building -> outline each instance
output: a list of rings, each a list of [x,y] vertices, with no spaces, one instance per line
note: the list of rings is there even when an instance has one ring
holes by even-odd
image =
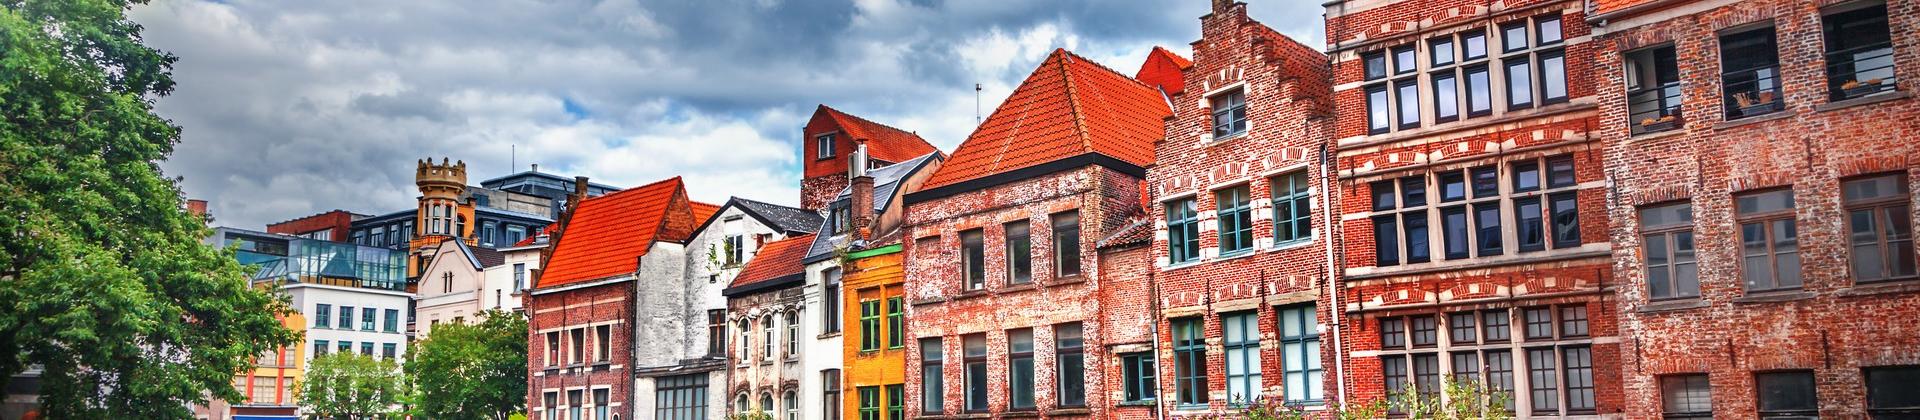
[[[862,341],[874,335],[860,331],[862,300],[885,301],[900,294],[905,273],[884,266],[897,263],[898,251],[904,224],[904,194],[919,188],[941,165],[945,157],[936,151],[881,167],[866,163],[849,165],[848,183],[823,204],[831,210],[803,257],[805,284],[803,291],[805,322],[815,326],[803,333],[804,349],[809,356],[803,361],[803,376],[820,379],[801,382],[802,411],[809,417],[835,419],[859,415],[862,389],[872,395],[902,384],[900,373],[903,348],[883,346],[876,349]],[[864,145],[856,145],[851,160],[868,163]],[[867,402],[873,414],[880,410],[881,402],[870,398]],[[890,333],[895,337],[902,336],[897,328]],[[821,402],[816,406],[808,406],[809,401]]]
[[[823,211],[835,193],[843,189],[849,183],[848,168],[849,158],[859,144],[868,145],[870,167],[886,166],[940,151],[915,133],[899,129],[845,113],[825,105],[819,105],[803,129],[801,160],[804,168],[801,189],[800,207],[808,210]]]
[[[797,312],[798,304],[786,307],[734,301],[736,297],[728,292],[745,290],[740,275],[749,273],[750,282],[763,286],[777,284],[762,282],[779,277],[770,273],[783,269],[778,261],[761,264],[760,257],[776,251],[773,244],[808,235],[821,224],[821,215],[811,211],[734,197],[724,204],[704,211],[703,221],[689,239],[685,273],[682,281],[692,290],[687,295],[688,317],[697,317],[702,321],[687,328],[704,328],[694,333],[701,348],[687,350],[725,369],[725,380],[719,386],[733,392],[712,395],[714,405],[724,409],[722,398],[755,389],[768,392],[777,387],[794,388],[796,379],[780,372],[798,367],[798,342],[785,341],[797,338],[798,324],[788,319],[786,324],[754,324],[758,322],[778,322],[783,319],[760,316],[772,312]],[[790,350],[775,352],[786,361],[779,365],[744,364],[739,362],[760,360],[730,354],[729,337],[743,337],[736,344],[744,346],[750,337],[758,337],[763,342],[787,342]],[[793,409],[798,402],[783,399],[780,409],[770,405],[757,408],[771,412]],[[795,256],[783,262],[797,272],[798,264]],[[740,370],[743,365],[758,368],[756,376]],[[734,405],[731,412],[748,411],[753,406]],[[785,338],[773,338],[757,335],[771,332]],[[742,299],[755,293],[749,289]],[[729,325],[741,326],[730,331]]]
[[[1336,0],[1325,4],[1336,116],[1333,134],[1339,219],[1341,286],[1336,297],[1347,401],[1374,401],[1410,387],[1424,397],[1439,397],[1446,381],[1477,381],[1502,394],[1518,417],[1618,416],[1624,406],[1620,388],[1622,360],[1633,358],[1621,348],[1607,227],[1607,176],[1596,132],[1598,118],[1591,59],[1594,46],[1583,1],[1544,1],[1464,4],[1426,1],[1386,2]]]
[[[616,414],[638,419],[698,417],[721,418],[722,404],[709,404],[706,397],[724,393],[723,362],[706,356],[705,327],[707,314],[688,307],[689,297],[706,283],[686,284],[687,243],[703,215],[689,198],[678,177],[593,198],[576,197],[558,229],[549,234],[553,247],[525,300],[525,312],[530,313],[528,409],[536,419],[610,418]],[[586,178],[578,178],[575,192],[587,190]]]
[[[426,160],[419,161],[415,181],[420,193],[416,208],[372,216],[354,216],[348,229],[350,240],[357,244],[406,250],[410,253],[408,278],[417,278],[426,265],[428,249],[437,247],[445,237],[460,238],[469,245],[490,248],[508,247],[536,234],[555,220],[576,187],[569,178],[541,172],[535,164],[531,170],[483,181],[477,186],[468,185],[465,162],[448,163],[444,158],[439,164]],[[616,191],[620,188],[590,182],[585,189],[588,198]]]
[[[730,413],[764,412],[779,418],[798,418],[802,408],[799,391],[801,381],[818,380],[803,374],[801,362],[804,356],[801,292],[805,277],[800,261],[814,238],[810,234],[764,243],[722,292],[726,299],[726,312],[723,322],[711,332],[725,332],[727,323],[734,325],[732,332],[738,339],[733,346],[726,346],[723,334],[710,340],[727,354],[728,380],[728,395],[734,395]]]
[[[1333,120],[1329,72],[1326,56],[1248,17],[1246,3],[1215,1],[1211,13],[1200,18],[1202,38],[1194,42],[1192,64],[1174,70],[1169,81],[1158,83],[1167,93],[1173,114],[1155,148],[1156,163],[1147,168],[1147,185],[1152,197],[1152,265],[1159,304],[1158,347],[1116,354],[1123,389],[1109,394],[1129,403],[1159,404],[1171,416],[1233,411],[1253,401],[1278,399],[1290,405],[1314,406],[1337,400],[1335,360],[1340,357],[1332,325],[1338,325],[1332,301],[1339,273],[1331,261],[1337,240],[1330,234],[1332,164],[1327,154]],[[1185,61],[1167,50],[1157,48],[1140,72],[1144,80],[1155,79],[1173,63]]]
[[[1623,326],[1621,374],[1628,418],[1912,418],[1920,407],[1920,337],[1904,322],[1920,305],[1915,248],[1911,240],[1916,169],[1920,167],[1920,123],[1911,117],[1920,107],[1911,99],[1920,53],[1920,4],[1912,1],[1676,1],[1602,0],[1592,3],[1593,76],[1600,116],[1594,134],[1604,143],[1614,276],[1619,279],[1618,316]]]
[[[922,185],[907,194],[902,244],[905,251],[906,363],[905,405],[881,397],[876,404],[903,407],[906,416],[975,415],[986,417],[1107,418],[1118,401],[1111,399],[1104,370],[1084,368],[1114,363],[1110,337],[1145,340],[1149,333],[1103,322],[1111,299],[1148,300],[1147,283],[1104,278],[1098,270],[1105,262],[1095,260],[1095,241],[1130,224],[1131,218],[1144,214],[1140,197],[1146,168],[1154,163],[1154,143],[1165,137],[1163,120],[1171,115],[1161,90],[1064,50],[1054,50]]]
[[[348,242],[350,237],[350,231],[353,221],[368,216],[351,213],[343,210],[332,210],[327,212],[267,225],[266,232],[336,242]]]
[[[428,265],[423,271],[416,288],[415,319],[426,323],[415,326],[415,336],[424,339],[434,327],[441,323],[465,323],[470,319],[478,323],[485,309],[506,308],[505,300],[514,300],[513,308],[519,307],[518,299],[508,294],[518,290],[510,290],[504,285],[490,282],[485,271],[505,264],[506,256],[503,252],[489,248],[467,245],[464,241],[448,238],[436,246],[428,249]]]
[[[299,418],[298,391],[297,384],[303,380],[306,361],[305,346],[297,345],[277,348],[256,358],[253,369],[234,377],[233,386],[245,398],[237,404],[215,399],[206,404],[193,406],[194,415],[198,419],[211,420],[295,420]],[[308,324],[302,315],[295,313],[279,317],[282,325],[292,331],[304,334]]]
[[[492,309],[524,313],[524,304],[526,293],[532,286],[532,281],[540,270],[543,255],[551,245],[547,231],[543,231],[535,236],[529,237],[511,246],[497,250],[504,255],[502,264],[483,269],[484,284],[487,291],[481,294],[505,295],[492,300],[496,305]]]

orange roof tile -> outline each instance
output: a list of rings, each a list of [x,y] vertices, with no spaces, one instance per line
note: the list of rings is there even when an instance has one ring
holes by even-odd
[[[809,234],[764,244],[730,284],[729,289],[738,288],[749,285],[783,278],[805,272],[802,262],[815,236]]]
[[[867,144],[870,158],[897,163],[940,151],[917,134],[846,113],[822,104],[818,106],[814,115],[809,121],[807,128],[809,136],[838,129],[849,141],[836,143],[836,157],[852,152],[854,145],[862,143]],[[805,160],[805,177],[813,177],[845,172],[846,158],[826,159],[813,159],[813,149],[808,148]]]
[[[1191,61],[1159,46],[1155,46],[1151,51],[1134,77],[1137,80],[1158,87],[1170,95],[1181,93],[1184,88],[1184,79],[1182,71],[1192,66]]]
[[[1057,49],[962,143],[921,188],[926,190],[1071,157],[1092,154],[1102,155],[1145,168],[1154,161],[1154,142],[1164,137],[1163,119],[1171,114],[1163,97],[1156,89],[1063,49]]]
[[[697,225],[702,224],[710,218],[719,210],[721,206],[702,202],[690,202],[691,208],[694,216],[693,222]]]
[[[675,177],[653,183],[583,200],[569,217],[568,224],[555,247],[537,286],[546,287],[597,280],[631,273],[637,270],[638,257],[645,255],[656,240],[674,241],[680,239],[661,237],[667,221],[680,212],[681,221],[692,215],[681,178]]]

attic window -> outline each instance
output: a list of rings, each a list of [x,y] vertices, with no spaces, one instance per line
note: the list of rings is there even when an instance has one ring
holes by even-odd
[[[1213,130],[1214,139],[1222,139],[1242,134],[1247,130],[1246,100],[1244,90],[1240,89],[1235,89],[1210,98],[1212,106]]]
[[[834,145],[834,135],[830,134],[827,134],[816,137],[817,159],[826,159],[835,156]]]
[[[850,205],[847,201],[840,201],[835,203],[831,206],[830,215],[834,235],[843,234],[852,229],[852,225]]]

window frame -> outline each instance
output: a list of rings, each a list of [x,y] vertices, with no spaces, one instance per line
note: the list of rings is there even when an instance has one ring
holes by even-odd
[[[1275,309],[1278,324],[1276,329],[1281,353],[1283,400],[1290,404],[1319,405],[1325,400],[1324,385],[1315,379],[1316,375],[1324,380],[1324,360],[1314,363],[1320,355],[1316,354],[1321,345],[1316,301],[1309,301],[1300,303],[1283,305]],[[1299,382],[1305,390],[1301,394],[1305,398],[1294,398],[1294,380],[1296,373],[1301,378]],[[1297,347],[1300,354],[1296,355],[1301,362],[1302,367],[1287,363],[1288,354]],[[1289,320],[1297,324],[1298,334],[1290,334],[1286,331]]]
[[[1818,418],[1819,401],[1818,394],[1819,385],[1812,370],[1780,370],[1778,371],[1758,371],[1753,373],[1756,411],[1760,418],[1788,417],[1793,419],[1802,416]],[[1783,393],[1769,392],[1769,378],[1789,378],[1797,380],[1804,379],[1806,385],[1804,397],[1810,406],[1806,407],[1768,407],[1768,396],[1784,396]],[[1790,385],[1775,383],[1771,385]]]
[[[1779,53],[1780,41],[1777,27],[1770,20],[1765,25],[1721,32],[1715,36],[1717,51],[1720,57],[1718,79],[1724,120],[1729,121],[1770,114],[1785,110],[1785,92],[1780,72],[1781,62]],[[1746,36],[1759,36],[1765,32],[1764,48],[1754,47],[1771,51],[1773,58],[1771,63],[1729,70],[1733,66],[1727,60],[1735,56],[1752,58],[1745,54],[1729,53],[1727,46],[1735,38]],[[1760,96],[1770,90],[1775,96],[1771,101],[1755,103],[1745,107],[1740,106],[1737,96],[1745,91],[1737,91],[1731,86],[1744,83],[1731,80],[1736,77],[1745,77],[1745,73],[1752,73],[1755,96]],[[1761,105],[1766,105],[1770,108],[1748,113],[1747,108],[1756,108]],[[1772,88],[1760,88],[1764,84],[1771,84]],[[1769,83],[1762,83],[1770,78]]]
[[[886,323],[887,349],[900,349],[904,347],[904,339],[905,335],[904,328],[904,302],[902,296],[892,296],[885,299],[886,311]]]
[[[1243,183],[1214,190],[1215,218],[1217,225],[1217,246],[1220,257],[1238,256],[1255,250],[1252,211],[1251,185]]]
[[[985,289],[985,274],[984,233],[982,229],[976,228],[959,232],[962,282],[963,290],[972,291]]]
[[[858,351],[864,353],[878,351],[881,346],[881,301],[877,299],[861,298],[859,301],[860,307],[859,321],[861,338],[860,336]]]
[[[1913,223],[1910,204],[1913,197],[1906,171],[1874,174],[1842,179],[1842,210],[1848,219],[1847,224],[1845,245],[1848,249],[1849,271],[1855,283],[1873,283],[1912,280],[1920,277],[1920,261],[1916,256],[1913,234]],[[1861,257],[1861,247],[1851,219],[1855,213],[1865,211],[1870,216],[1874,236],[1872,245],[1880,260],[1879,278],[1864,278],[1858,267]],[[1888,181],[1896,188],[1887,195],[1870,197],[1854,198],[1847,197],[1848,186],[1882,180]],[[1896,216],[1904,218],[1905,239],[1889,239],[1889,230],[1897,228]],[[1906,260],[1909,273],[1899,273],[1898,260]]]
[[[1032,328],[1007,329],[1007,371],[1007,411],[1027,411],[1036,409],[1038,405],[1037,388],[1036,335]],[[1026,378],[1020,377],[1023,366]],[[1020,401],[1024,390],[1025,404]],[[1018,346],[1024,343],[1024,351]]]
[[[1894,58],[1895,44],[1886,1],[1864,1],[1847,3],[1826,7],[1821,12],[1822,50],[1826,82],[1830,102],[1863,97],[1897,89],[1898,75],[1898,63]],[[1849,25],[1856,30],[1882,29],[1877,35],[1884,36],[1883,40],[1855,40],[1843,35]],[[1859,80],[1861,74],[1885,70],[1887,77],[1870,79],[1882,81],[1872,86],[1857,86],[1853,89],[1844,88],[1846,83]],[[1882,58],[1887,62],[1886,66],[1863,70],[1858,67],[1859,62]],[[1844,48],[1838,44],[1848,41],[1880,41]],[[1839,21],[1843,15],[1860,14],[1868,18],[1849,21]],[[1882,54],[1877,57],[1860,58],[1861,54]],[[1841,76],[1843,72],[1853,77]],[[1879,9],[1877,14],[1872,9]]]
[[[986,336],[982,333],[962,335],[963,353],[963,413],[980,413],[987,412],[990,408],[990,395],[988,389],[988,353]]]
[[[816,160],[820,160],[831,159],[837,155],[837,151],[835,145],[835,133],[824,133],[814,137],[816,145]]]
[[[944,404],[944,341],[944,337],[928,337],[919,339],[918,346],[921,368],[921,385],[922,415],[935,415],[944,413],[945,409]]]
[[[1078,276],[1082,275],[1079,213],[1077,209],[1049,215],[1049,221],[1052,228],[1051,235],[1053,239],[1053,270],[1056,278]]]
[[[1199,240],[1199,221],[1196,200],[1192,197],[1184,197],[1167,202],[1164,208],[1167,216],[1169,259],[1170,264],[1180,264],[1199,261],[1201,256]]]
[[[1263,396],[1263,382],[1261,368],[1261,355],[1258,313],[1254,311],[1240,311],[1221,314],[1218,319],[1222,333],[1221,338],[1223,357],[1223,373],[1228,385],[1228,406],[1235,408],[1257,403]],[[1236,395],[1233,391],[1237,385],[1248,393],[1243,399],[1236,399]],[[1236,372],[1233,368],[1236,358],[1245,371]],[[1236,328],[1241,332],[1237,340],[1231,333]]]
[[[1176,398],[1175,403],[1182,407],[1199,407],[1207,405],[1210,400],[1207,379],[1206,343],[1204,319],[1198,316],[1169,319],[1173,335],[1173,350],[1175,359]],[[1186,374],[1181,374],[1183,367]]]
[[[1313,241],[1314,237],[1312,222],[1312,188],[1309,173],[1305,168],[1295,171],[1280,174],[1268,179],[1274,228],[1273,235],[1274,248]],[[1304,214],[1297,211],[1302,208],[1307,209]]]
[[[1661,396],[1661,412],[1666,419],[1711,419],[1713,415],[1712,398],[1711,399],[1712,385],[1709,375],[1702,373],[1684,373],[1659,376],[1659,392]],[[1669,400],[1668,397],[1681,397],[1681,401]],[[1698,402],[1704,402],[1705,406],[1694,406]],[[1699,389],[1694,389],[1696,378]],[[1673,392],[1673,387],[1679,387],[1678,392]]]
[[[1055,401],[1057,407],[1079,408],[1087,406],[1086,368],[1084,324],[1077,321],[1054,325],[1056,378]],[[1077,375],[1067,370],[1078,367],[1079,371]]]
[[[1691,255],[1688,262],[1679,263],[1681,236],[1693,237],[1694,229],[1691,200],[1644,205],[1635,210],[1641,224],[1638,235],[1641,240],[1640,247],[1643,281],[1647,283],[1648,301],[1698,299],[1700,295],[1698,261],[1698,245],[1691,239],[1686,241],[1691,244],[1688,251]],[[1664,211],[1676,211],[1684,208],[1683,220],[1653,224],[1646,222],[1649,214]],[[1662,296],[1654,291],[1654,270],[1665,270],[1668,295]],[[1681,264],[1694,266],[1691,292],[1682,289]],[[1653,251],[1649,247],[1656,236],[1661,240],[1663,264],[1652,264]]]
[[[1156,358],[1149,352],[1119,353],[1122,366],[1123,393],[1121,398],[1125,402],[1148,402],[1157,401],[1158,372],[1156,366]]]
[[[1006,223],[1002,225],[1003,240],[1003,256],[1006,264],[1005,285],[1021,285],[1033,283],[1032,242],[1032,229],[1029,221],[1024,219]]]
[[[1773,227],[1775,222],[1785,221],[1794,234],[1792,252],[1797,262],[1801,246],[1799,239],[1797,222],[1798,198],[1791,187],[1782,187],[1740,192],[1733,195],[1735,206],[1736,249],[1738,260],[1736,265],[1745,293],[1759,293],[1805,289],[1804,271],[1801,272],[1800,284],[1796,286],[1782,286],[1780,280],[1781,267],[1779,261],[1782,252],[1777,250],[1775,246],[1777,241]],[[1758,224],[1761,228],[1769,270],[1769,286],[1756,288],[1746,266],[1749,256],[1745,245],[1744,230],[1749,224]],[[1787,207],[1782,209],[1748,212],[1743,212],[1738,209],[1738,201],[1744,197],[1778,193],[1784,191],[1787,195]],[[1804,266],[1804,262],[1800,261],[1795,269],[1800,271]]]

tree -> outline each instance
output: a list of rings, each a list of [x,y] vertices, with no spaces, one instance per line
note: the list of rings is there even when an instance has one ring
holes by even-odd
[[[313,358],[303,381],[299,386],[299,399],[302,409],[317,418],[346,418],[361,419],[385,417],[396,413],[395,407],[406,392],[399,369],[393,362],[347,352],[341,352]]]
[[[0,385],[31,367],[41,367],[42,414],[55,418],[191,418],[187,407],[213,397],[234,401],[242,398],[230,383],[257,355],[295,342],[298,337],[275,319],[290,310],[273,293],[252,289],[242,268],[229,254],[200,243],[209,233],[205,219],[186,213],[177,181],[163,176],[158,166],[179,139],[179,129],[153,112],[152,100],[172,90],[170,68],[176,57],[141,44],[140,27],[125,16],[130,6],[143,0],[0,0],[0,235],[0,355]]]
[[[480,418],[502,419],[523,409],[527,393],[527,320],[521,314],[490,309],[482,315],[483,321],[477,324],[443,324],[433,327],[430,336],[416,346],[406,367],[407,372],[413,381],[419,396],[417,411],[428,418]]]

